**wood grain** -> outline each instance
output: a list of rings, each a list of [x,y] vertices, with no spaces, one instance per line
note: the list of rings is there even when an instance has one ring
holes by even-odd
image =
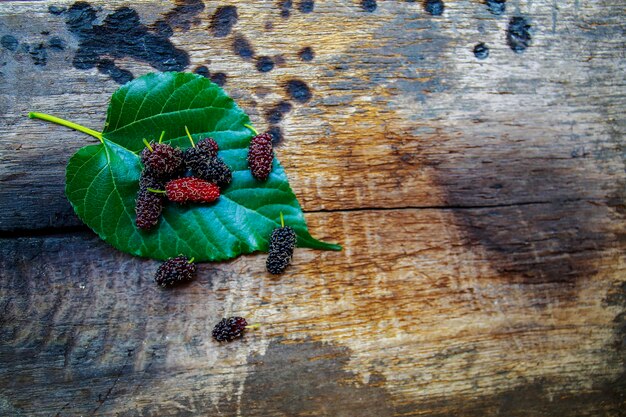
[[[4,415],[443,416],[551,416],[555,415],[620,416],[626,408],[625,345],[626,292],[625,47],[624,7],[619,0],[506,2],[506,13],[494,16],[482,1],[446,1],[443,16],[429,16],[422,2],[384,1],[205,2],[186,1],[0,2],[0,414]],[[276,151],[303,206],[314,235],[344,244],[340,253],[299,250],[289,271],[278,279],[265,274],[262,255],[244,256],[227,263],[201,265],[198,281],[173,291],[160,291],[151,281],[158,264],[116,252],[81,225],[63,194],[65,163],[75,151],[91,141],[82,134],[26,118],[28,110],[51,113],[96,129],[103,125],[108,98],[125,78],[165,68],[197,71],[219,82],[251,116],[257,128],[280,132]],[[209,337],[212,327],[221,316],[241,314],[263,325],[236,343],[220,346]],[[516,55],[506,43],[510,18],[525,17],[531,24],[532,45]],[[481,41],[490,47],[490,57],[479,61],[471,51]],[[312,48],[312,60],[302,59],[305,47]],[[274,68],[260,67],[270,59]]]
[[[54,414],[65,406],[68,413],[86,414],[92,411],[108,415],[172,415],[215,410],[227,415],[311,415],[473,414],[474,402],[497,408],[494,398],[508,396],[522,414],[538,408],[569,410],[568,400],[582,391],[588,396],[578,411],[583,415],[616,412],[618,390],[611,385],[621,374],[620,324],[614,321],[623,305],[611,305],[607,292],[617,301],[624,296],[618,278],[626,273],[624,254],[618,247],[588,256],[602,257],[597,273],[572,284],[573,296],[562,282],[526,283],[493,270],[483,252],[469,252],[460,243],[454,213],[437,210],[406,210],[324,214],[309,216],[315,233],[346,242],[346,250],[340,253],[299,250],[289,271],[278,280],[264,272],[263,256],[247,256],[225,264],[201,264],[198,281],[172,291],[159,290],[151,280],[157,264],[122,255],[86,232],[64,237],[7,239],[2,244],[3,346],[1,352],[3,396],[26,414]],[[221,346],[208,337],[217,317],[233,314],[243,315],[263,325],[239,342]],[[381,218],[403,226],[385,231],[374,227]],[[483,217],[484,210],[468,210],[472,216]],[[363,401],[372,406],[370,414],[363,414]],[[523,404],[526,396],[533,396],[533,404]],[[560,255],[546,255],[554,263]]]

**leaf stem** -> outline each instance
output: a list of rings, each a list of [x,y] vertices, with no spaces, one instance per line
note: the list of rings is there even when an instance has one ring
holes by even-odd
[[[255,128],[248,124],[244,124],[244,128],[245,127],[251,130],[254,134],[256,137],[258,134],[258,133]]]
[[[186,125],[185,126],[185,130],[188,137],[191,143],[192,147],[196,148],[195,147],[195,144],[191,135]]]
[[[142,140],[143,142],[146,146],[151,152],[155,152],[154,151],[149,142],[144,138]]]
[[[34,112],[29,112],[28,115],[29,118],[35,118],[54,123],[76,130],[87,134],[96,138],[103,143],[102,133],[72,122],[50,115],[42,113]]]

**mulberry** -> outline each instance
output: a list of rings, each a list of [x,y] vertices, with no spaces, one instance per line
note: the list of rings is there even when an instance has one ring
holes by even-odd
[[[266,270],[272,274],[281,274],[286,268],[290,264],[294,249],[297,241],[297,237],[295,231],[291,227],[282,225],[282,227],[274,229],[271,235],[269,253],[266,263]],[[281,216],[281,223],[282,221],[282,214]]]
[[[229,342],[237,338],[242,336],[248,324],[245,318],[239,317],[231,317],[227,318],[224,318],[213,328],[212,335],[214,339],[220,342],[225,341]]]
[[[143,163],[146,172],[155,177],[166,178],[171,178],[181,174],[184,167],[183,160],[183,155],[182,151],[167,144],[153,142],[149,143],[145,142],[147,146],[141,153],[141,162]]]
[[[163,206],[163,196],[149,191],[148,188],[159,189],[163,187],[162,181],[151,176],[147,173],[143,171],[139,183],[139,190],[136,202],[136,224],[138,228],[146,230],[150,229],[157,224],[161,214]]]
[[[213,157],[217,156],[218,149],[218,145],[213,138],[205,138],[190,148],[186,149],[183,156],[185,163],[188,168],[192,169],[194,165],[202,161],[205,161]]]
[[[193,164],[191,169],[194,175],[200,178],[217,184],[221,188],[223,188],[232,182],[232,172],[230,169],[222,159],[218,157],[212,157],[210,159]]]
[[[220,195],[220,189],[216,184],[194,177],[187,177],[170,180],[165,186],[165,192],[169,200],[179,203],[196,202],[201,202],[205,203],[212,202],[218,199]],[[154,191],[163,193],[163,191],[151,190]]]
[[[162,287],[170,287],[185,282],[192,281],[198,267],[193,262],[193,257],[190,261],[186,256],[180,256],[168,259],[167,261],[160,265],[155,275],[155,280],[158,285]]]
[[[250,143],[247,160],[252,174],[256,179],[263,181],[267,179],[272,169],[272,165],[274,153],[272,146],[272,137],[269,133],[265,133],[253,137]]]

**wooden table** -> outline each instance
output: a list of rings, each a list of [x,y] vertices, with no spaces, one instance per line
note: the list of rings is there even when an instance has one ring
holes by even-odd
[[[435,15],[440,4],[405,1],[176,1],[97,1],[84,3],[61,0],[0,2],[0,415],[239,416],[624,416],[626,339],[625,9],[622,0],[508,1],[502,14],[496,1],[446,1],[443,14]],[[261,129],[271,129],[278,137],[277,153],[302,204],[313,235],[344,245],[342,253],[298,249],[287,273],[277,279],[264,271],[264,255],[243,256],[230,262],[200,265],[196,282],[173,291],[160,291],[151,279],[159,263],[117,252],[79,222],[64,195],[64,167],[72,153],[92,140],[85,135],[25,117],[29,110],[51,113],[100,130],[109,98],[120,84],[150,71],[191,70],[222,84]],[[232,344],[218,345],[209,335],[217,319],[239,314],[263,325]],[[486,60],[483,51],[472,52],[481,41],[490,49]]]

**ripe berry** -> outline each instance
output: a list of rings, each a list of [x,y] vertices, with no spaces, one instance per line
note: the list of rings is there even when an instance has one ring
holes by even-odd
[[[155,275],[155,280],[158,285],[162,287],[170,287],[174,285],[193,280],[195,274],[197,269],[196,264],[193,263],[193,257],[190,261],[186,256],[180,256],[168,259],[167,261],[160,265]]]
[[[165,192],[169,200],[179,203],[196,202],[205,203],[212,202],[218,199],[220,195],[220,189],[216,184],[194,177],[186,177],[172,180],[165,185]],[[150,190],[153,191],[159,191],[155,190]]]
[[[236,338],[241,337],[247,326],[248,325],[246,319],[239,317],[230,317],[228,318],[224,318],[217,324],[215,326],[212,332],[213,338],[219,342],[226,341],[230,342]]]
[[[148,188],[154,188],[158,189],[163,187],[162,181],[151,176],[144,171],[140,177],[139,186],[139,191],[137,197],[135,211],[136,209],[136,224],[138,228],[146,230],[150,229],[157,224],[161,214],[163,206],[163,196],[159,194],[148,191]]]
[[[192,147],[185,150],[183,156],[186,166],[191,169],[194,165],[201,161],[204,161],[213,157],[217,156],[218,149],[218,145],[213,138],[205,138],[200,141],[194,145],[192,141]]]
[[[290,263],[297,240],[296,232],[290,226],[284,226],[283,218],[281,212],[281,219],[282,227],[274,229],[271,235],[269,253],[266,263],[266,270],[272,274],[281,274]]]
[[[265,133],[253,137],[250,143],[247,160],[252,174],[256,179],[263,181],[267,179],[272,169],[272,165],[274,153],[272,146],[272,137],[269,133]]]
[[[191,169],[195,176],[208,181],[216,183],[221,188],[223,188],[232,182],[232,172],[230,169],[222,159],[218,157],[213,157],[207,160],[200,161],[192,165]]]
[[[146,171],[155,177],[166,178],[171,178],[181,173],[184,166],[183,164],[182,151],[167,144],[153,142],[149,143],[145,142],[147,146],[143,150],[141,154],[141,159]]]

